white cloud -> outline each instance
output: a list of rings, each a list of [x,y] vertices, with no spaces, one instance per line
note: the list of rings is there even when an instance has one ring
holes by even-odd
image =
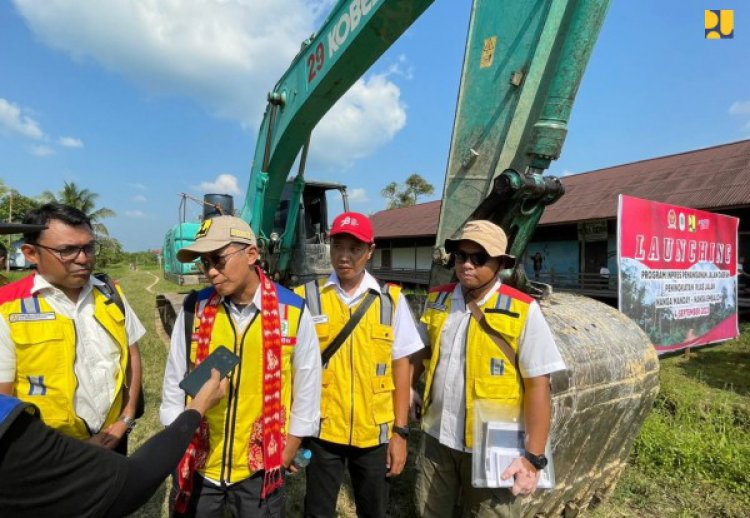
[[[93,60],[105,68],[120,74],[154,94],[183,95],[196,99],[216,114],[256,127],[265,102],[265,95],[299,50],[301,42],[315,30],[315,19],[322,4],[320,0],[138,0],[124,2],[117,0],[48,0],[44,2],[29,0],[15,0],[16,7],[34,33],[45,43],[79,61]]]
[[[402,77],[407,80],[413,79],[414,73],[414,67],[410,65],[407,58],[405,54],[400,54],[397,59],[397,62],[392,64],[388,67],[388,75],[394,75]]]
[[[127,217],[134,218],[141,218],[145,217],[145,213],[143,211],[137,210],[129,210],[125,213]]]
[[[4,129],[13,133],[37,140],[43,139],[45,135],[39,126],[38,122],[27,115],[22,114],[22,110],[15,104],[11,103],[5,99],[0,98],[0,128]]]
[[[43,145],[37,145],[30,148],[33,155],[41,157],[45,157],[53,154],[56,152],[51,147]]]
[[[139,183],[129,183],[128,186],[135,189],[140,190],[146,190],[148,189],[146,185]]]
[[[311,157],[314,162],[328,168],[350,168],[354,161],[369,155],[392,139],[406,124],[406,108],[400,97],[400,90],[398,86],[387,79],[387,74],[377,74],[367,78],[358,80],[321,121],[314,131],[311,140]]]
[[[72,137],[60,137],[58,141],[61,146],[71,148],[83,148],[83,142],[79,139]]]
[[[354,188],[347,191],[349,201],[357,203],[365,203],[369,201],[366,190],[363,188]]]
[[[130,198],[133,200],[132,201],[141,203],[147,201],[147,199],[144,195],[140,194],[138,194]]]
[[[730,107],[729,112],[732,115],[750,115],[750,100],[746,101],[737,101],[733,103]]]
[[[741,130],[741,131],[746,133],[750,131],[750,100],[746,101],[737,101],[732,104],[729,109],[729,114],[740,118],[745,120],[745,122]]]
[[[213,181],[202,182],[196,189],[206,194],[227,194],[235,196],[239,195],[241,191],[238,186],[238,180],[236,176],[229,174],[221,174]]]
[[[80,61],[94,61],[104,68],[124,77],[153,94],[190,97],[218,116],[238,121],[254,131],[259,125],[265,104],[265,96],[299,51],[301,42],[317,29],[325,13],[333,4],[332,0],[135,0],[125,2],[118,0],[45,0],[14,0],[17,9],[35,35],[46,44]],[[330,167],[346,166],[371,153],[390,140],[405,125],[406,115],[398,87],[387,76],[411,77],[404,56],[385,73],[358,81],[323,120],[315,132],[311,159]]]
[[[576,172],[568,170],[569,169],[564,169],[563,172],[558,175],[560,177],[565,177],[577,174]]]

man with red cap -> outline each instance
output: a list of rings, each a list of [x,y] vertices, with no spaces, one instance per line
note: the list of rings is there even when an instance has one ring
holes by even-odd
[[[372,224],[365,215],[348,211],[335,218],[331,231],[331,261],[334,271],[328,278],[310,282],[296,289],[296,293],[304,297],[312,315],[320,343],[323,366],[320,425],[317,437],[309,440],[313,459],[307,469],[307,483],[304,512],[306,517],[329,517],[335,515],[337,498],[346,465],[351,477],[358,517],[385,517],[388,493],[388,478],[400,474],[406,462],[410,395],[410,355],[424,347],[400,287],[392,284],[380,284],[365,268],[375,249]]]

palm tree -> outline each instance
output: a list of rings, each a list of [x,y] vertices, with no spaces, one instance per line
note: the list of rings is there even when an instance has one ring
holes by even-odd
[[[96,209],[96,200],[100,195],[85,188],[81,189],[73,182],[65,181],[63,189],[56,195],[50,191],[45,191],[40,195],[40,199],[45,203],[56,202],[68,205],[76,208],[82,211],[90,218],[94,232],[99,235],[108,236],[109,234],[108,230],[101,220],[108,217],[112,217],[116,215],[113,210],[104,207]]]

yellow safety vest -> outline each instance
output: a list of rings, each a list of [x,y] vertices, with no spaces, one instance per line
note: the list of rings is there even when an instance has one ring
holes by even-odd
[[[20,399],[34,405],[40,410],[43,421],[49,426],[66,435],[83,440],[89,438],[92,434],[84,420],[77,416],[74,409],[74,396],[78,383],[74,369],[76,354],[76,333],[74,321],[57,313],[40,294],[31,294],[34,274],[0,288],[0,314],[8,325],[16,353],[16,377],[14,383],[14,395]],[[119,368],[115,384],[115,398],[103,424],[102,430],[118,420],[122,409],[124,379],[129,359],[128,340],[125,325],[125,316],[120,309],[102,289],[95,287],[92,292],[94,301],[94,318],[118,345],[120,352]]]
[[[360,447],[371,447],[388,442],[394,420],[393,392],[395,388],[392,373],[393,324],[401,287],[388,283],[382,289],[354,330],[327,364],[323,366],[322,379],[320,438],[326,441]],[[326,280],[320,279],[295,288],[295,292],[304,298],[313,317],[322,353],[346,324],[357,307],[350,308],[337,296],[335,285],[324,287]]]
[[[262,319],[260,310],[241,334],[237,332],[236,326],[223,303],[218,306],[209,346],[209,354],[222,345],[231,350],[241,358],[239,365],[234,369],[227,395],[214,407],[206,413],[209,430],[209,451],[205,467],[198,472],[211,479],[234,483],[247,479],[253,474],[248,463],[251,436],[255,435],[257,439],[262,440],[261,420],[263,405],[263,354]],[[282,401],[285,411],[283,418],[283,435],[287,434],[292,398],[293,374],[292,359],[297,337],[299,324],[302,314],[303,300],[276,283],[282,336]],[[215,289],[209,287],[198,293],[195,316],[193,323],[195,338],[199,329],[201,312]],[[194,365],[196,356],[197,342],[191,340],[189,361]]]
[[[516,365],[509,361],[501,350],[481,328],[474,318],[470,317],[466,338],[465,363],[466,408],[465,419],[465,444],[468,449],[472,447],[474,412],[474,401],[478,399],[500,401],[505,408],[520,412],[522,403],[522,381]],[[518,342],[525,324],[532,298],[521,292],[502,284],[481,307],[488,324],[502,335],[514,351],[518,352]],[[433,377],[439,361],[441,335],[451,309],[451,296],[456,285],[450,284],[432,289],[428,296],[424,313],[421,320],[426,326],[432,352],[427,369],[424,399],[424,412],[429,408]]]

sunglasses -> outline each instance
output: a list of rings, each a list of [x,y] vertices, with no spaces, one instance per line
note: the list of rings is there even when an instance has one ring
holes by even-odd
[[[215,268],[218,271],[222,271],[231,257],[247,249],[248,245],[244,247],[222,255],[218,255],[211,257],[202,257],[199,264],[199,268],[206,274],[211,268]]]
[[[462,263],[469,261],[475,266],[484,266],[490,258],[489,254],[487,252],[483,251],[473,253],[469,253],[462,250],[456,250],[453,254],[457,262]]]

